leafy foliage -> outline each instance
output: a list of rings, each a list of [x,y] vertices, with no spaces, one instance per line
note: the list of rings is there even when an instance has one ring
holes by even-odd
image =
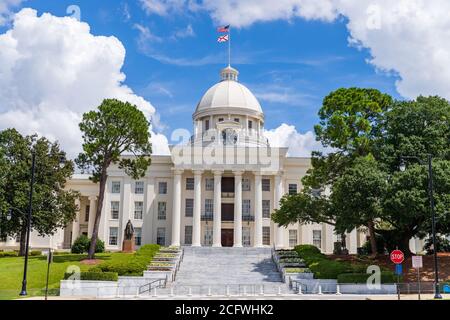
[[[12,217],[9,222],[3,215],[0,221],[0,227],[2,234],[14,237],[19,236],[21,240],[21,252],[23,253],[30,187],[32,158],[32,150],[36,155],[36,163],[33,199],[33,211],[31,225],[32,229],[36,231],[42,236],[53,235],[58,228],[63,228],[75,218],[76,210],[75,199],[79,196],[77,192],[64,190],[66,181],[73,174],[73,163],[67,160],[61,165],[61,159],[65,154],[56,142],[52,143],[43,137],[39,138],[35,135],[29,136],[23,136],[14,129],[7,129],[0,132],[0,153],[1,157],[0,164],[0,211],[5,212],[11,209]]]
[[[88,112],[83,115],[83,119],[79,126],[83,134],[83,151],[76,160],[77,165],[84,171],[92,174],[92,180],[99,183],[99,194],[92,236],[92,244],[89,250],[89,256],[92,260],[94,256],[98,233],[107,177],[107,170],[110,165],[116,165],[134,179],[138,179],[144,176],[146,171],[150,164],[151,145],[150,140],[149,125],[143,113],[134,105],[114,99],[105,99],[97,110]]]
[[[87,253],[89,249],[91,241],[86,235],[80,235],[74,242],[71,248],[71,253],[78,254]],[[104,252],[104,243],[101,239],[97,239],[96,247],[95,252],[98,253]]]
[[[428,190],[428,168],[424,162],[429,154],[434,158],[433,165],[434,199],[437,218],[437,231],[443,234],[450,233],[450,150],[450,103],[444,99],[437,97],[419,97],[414,101],[394,101],[388,96],[373,89],[350,88],[337,90],[326,97],[319,112],[320,122],[315,128],[318,140],[323,144],[335,148],[331,153],[324,155],[318,152],[313,152],[312,167],[302,181],[304,188],[299,194],[285,196],[280,203],[281,207],[271,216],[274,221],[284,226],[294,222],[305,223],[332,223],[340,234],[363,226],[369,231],[372,251],[376,250],[376,236],[382,236],[387,250],[397,247],[409,253],[409,238],[414,237],[424,237],[431,232],[431,215]],[[405,172],[399,172],[400,156],[413,156]]]

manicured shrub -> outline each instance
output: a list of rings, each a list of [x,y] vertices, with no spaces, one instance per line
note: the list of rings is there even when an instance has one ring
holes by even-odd
[[[308,268],[291,268],[287,267],[289,268],[284,268],[285,272],[288,273],[309,273],[312,271]]]
[[[144,273],[142,272],[147,269],[149,264],[152,260],[155,255],[158,251],[160,247],[159,245],[152,244],[143,245],[134,255],[131,255],[129,261],[123,262],[124,261],[119,262],[107,261],[100,264],[99,266],[95,267],[95,271],[110,272],[114,272],[121,276],[125,275],[132,276],[140,276]],[[90,269],[93,270],[94,268]]]
[[[79,254],[87,252],[87,251],[89,247],[90,241],[88,237],[84,235],[80,235],[75,241],[72,246],[71,251],[72,253]]]
[[[363,273],[345,273],[337,276],[338,283],[350,283],[348,284],[357,283],[367,283],[367,279],[371,276],[371,274]],[[392,272],[381,272],[381,283],[396,283],[397,279],[396,275]]]
[[[7,251],[3,252],[0,252],[0,258],[3,257],[16,257],[18,256],[17,252],[13,251]]]
[[[80,280],[88,280],[95,281],[93,280],[100,281],[117,281],[118,279],[118,274],[114,272],[92,272],[91,270],[88,272],[80,272]],[[64,278],[66,280],[70,278],[74,273],[65,273]]]
[[[85,235],[80,235],[75,241],[73,245],[72,244],[71,252],[74,253],[78,254],[87,253],[89,249],[91,240]],[[101,239],[97,239],[95,252],[98,253],[104,252],[105,247],[104,243]]]
[[[299,245],[295,247],[295,250],[300,256],[305,255],[317,254],[321,254],[320,249],[313,245]]]
[[[308,266],[314,274],[316,279],[337,279],[338,275],[345,273],[353,272],[351,265],[347,263],[325,259],[320,259],[316,261],[309,264]]]
[[[38,250],[34,250],[30,252],[30,256],[40,256],[42,255],[42,251]]]

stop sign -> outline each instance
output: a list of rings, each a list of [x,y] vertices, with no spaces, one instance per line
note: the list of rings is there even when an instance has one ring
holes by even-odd
[[[395,264],[401,264],[404,260],[404,253],[400,250],[393,250],[390,255],[390,257],[391,261]]]

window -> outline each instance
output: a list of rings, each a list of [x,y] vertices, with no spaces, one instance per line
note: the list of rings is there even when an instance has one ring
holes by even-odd
[[[158,185],[159,194],[167,194],[167,182],[159,182]]]
[[[206,226],[204,236],[204,245],[212,245],[213,235],[213,231],[212,226]]]
[[[205,181],[205,190],[208,191],[213,191],[214,189],[214,179],[212,178],[206,178]]]
[[[239,124],[240,120],[239,118],[238,118],[234,118],[234,122],[238,122]]]
[[[263,241],[263,245],[270,245],[270,227],[266,226],[264,226],[262,230]]]
[[[213,211],[214,213],[213,206],[213,199],[205,199],[205,216],[213,216]]]
[[[319,248],[321,248],[322,240],[321,234],[321,230],[313,230],[313,245]]]
[[[249,199],[244,199],[242,202],[242,214],[247,216],[251,215],[251,203]]]
[[[136,201],[134,205],[135,205],[134,214],[134,219],[141,220],[142,220],[143,216],[143,202],[141,201]]]
[[[109,232],[109,245],[117,245],[118,239],[118,228],[116,227],[110,227]]]
[[[144,182],[142,181],[136,181],[135,184],[135,194],[143,194],[144,192]]]
[[[162,227],[163,228],[157,228],[157,244],[161,246],[165,246],[166,239],[165,241],[165,239],[166,229]]]
[[[219,118],[218,121],[219,122],[223,122],[224,119],[223,118]]]
[[[117,201],[112,201],[111,204],[111,219],[113,219],[115,220],[119,218],[119,202]]]
[[[243,178],[242,181],[242,191],[250,191],[251,189],[250,179],[248,178]]]
[[[90,205],[86,205],[85,210],[85,222],[88,222],[89,220]]]
[[[158,202],[158,220],[166,220],[166,202]]]
[[[271,209],[270,206],[270,200],[262,200],[262,214],[263,218],[270,218]]]
[[[289,184],[289,193],[290,195],[298,193],[297,192],[297,184]]]
[[[250,119],[248,122],[248,129],[252,129],[253,127],[253,123]]]
[[[185,226],[185,237],[184,241],[185,245],[191,245],[192,243],[192,235],[193,227],[191,226]]]
[[[209,120],[205,120],[205,131],[208,131],[210,128],[210,121]]]
[[[193,217],[193,211],[194,199],[185,199],[185,216],[188,217]]]
[[[135,240],[135,244],[136,246],[140,246],[142,242],[142,229],[140,228],[135,228],[134,231]]]
[[[112,181],[111,193],[117,194],[120,193],[120,181]]]
[[[186,178],[186,190],[194,190],[194,178]]]
[[[297,238],[297,230],[293,229],[292,229],[290,230],[289,231],[289,247],[294,247],[296,246],[298,241]]]
[[[243,227],[242,230],[242,236],[243,246],[246,247],[250,246],[251,244],[250,228],[248,227]]]
[[[262,179],[262,191],[270,191],[270,179]]]

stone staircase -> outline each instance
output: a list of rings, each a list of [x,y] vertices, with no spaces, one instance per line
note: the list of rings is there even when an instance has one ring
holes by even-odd
[[[157,289],[158,295],[217,296],[246,296],[267,294],[274,295],[292,293],[288,286],[282,282],[281,274],[277,270],[271,256],[271,248],[239,248],[185,247],[183,260],[173,282],[166,287]]]

